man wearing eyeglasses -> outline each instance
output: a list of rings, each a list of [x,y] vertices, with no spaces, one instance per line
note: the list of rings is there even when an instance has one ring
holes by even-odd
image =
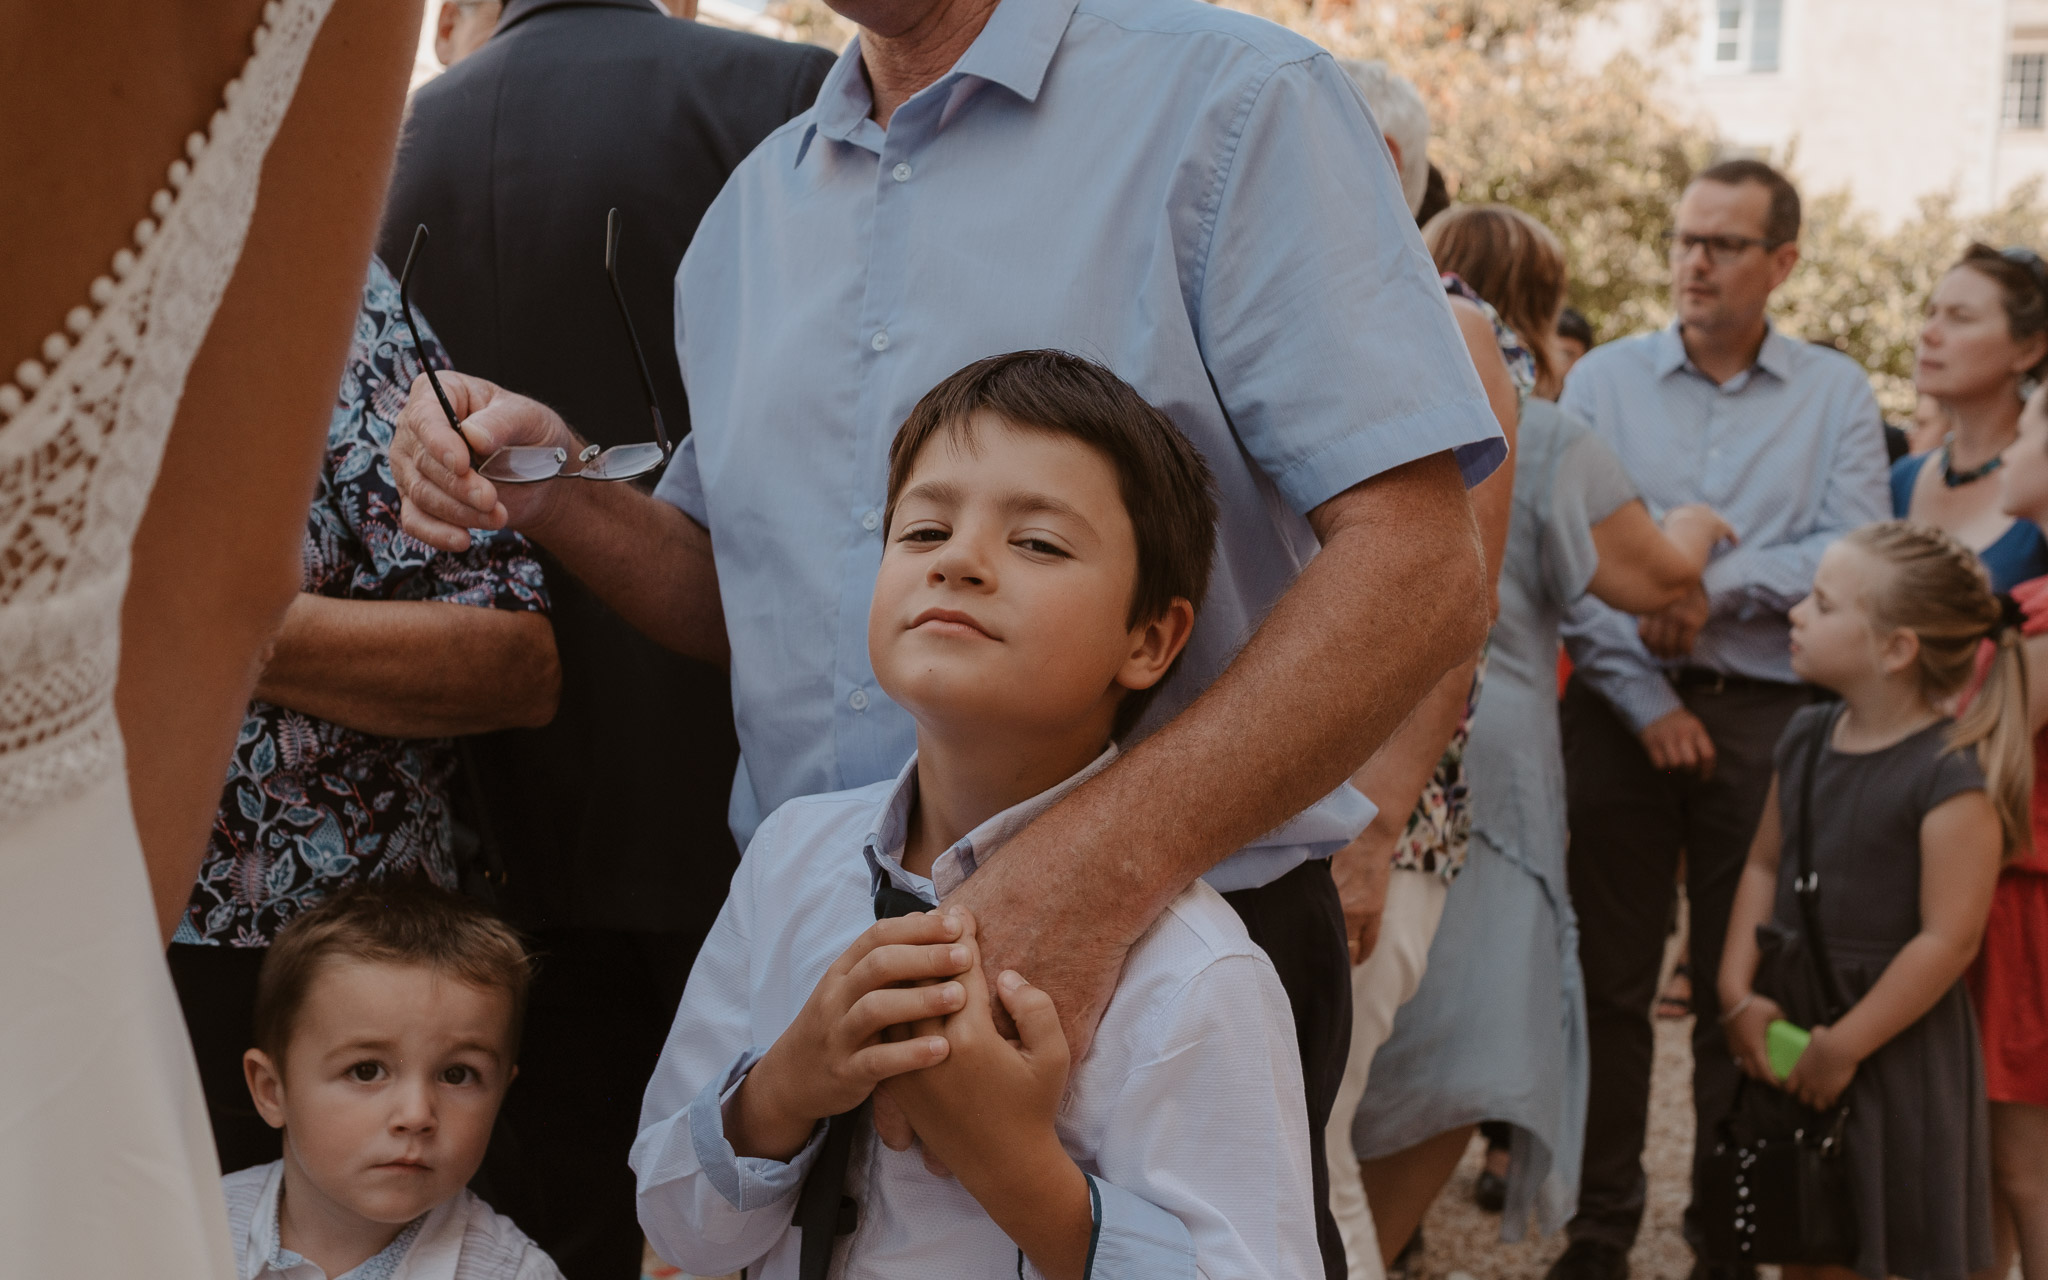
[[[887,447],[911,407],[933,386],[973,360],[1020,349],[1061,348],[1104,362],[1170,416],[1207,457],[1223,508],[1213,582],[1181,666],[1108,768],[1043,813],[953,897],[976,912],[985,961],[1021,972],[1053,996],[1077,1048],[1084,1046],[1131,945],[1197,876],[1226,892],[1289,989],[1317,1147],[1349,1046],[1349,953],[1327,857],[1359,834],[1373,809],[1346,781],[1444,672],[1475,652],[1487,624],[1487,589],[1466,487],[1498,467],[1506,449],[1409,211],[1381,131],[1329,54],[1269,22],[1188,0],[831,0],[863,28],[804,113],[747,157],[705,217],[676,281],[676,332],[693,425],[652,500],[628,486],[564,479],[492,486],[479,475],[428,388],[417,384],[393,455],[407,471],[407,528],[437,545],[461,545],[469,527],[522,527],[632,623],[679,651],[730,659],[742,756],[729,816],[740,839],[788,799],[893,778],[914,749],[915,725],[877,686],[866,655],[867,615],[882,550]],[[441,378],[477,454],[536,444],[578,456],[584,441],[553,411],[458,373]],[[1325,1266],[1343,1275],[1343,1246],[1323,1211]]]
[[[1809,693],[1789,668],[1787,609],[1807,593],[1822,549],[1842,533],[1888,515],[1882,423],[1864,371],[1840,353],[1777,333],[1765,316],[1770,297],[1798,263],[1799,197],[1786,178],[1761,162],[1737,159],[1703,170],[1682,194],[1668,238],[1675,322],[1667,329],[1596,347],[1574,367],[1559,403],[1585,417],[1614,447],[1654,508],[1704,501],[1731,520],[1741,541],[1711,564],[1694,596],[1660,614],[1634,619],[1590,600],[1579,608],[1566,638],[1576,669],[1563,701],[1571,845],[1568,868],[1586,987],[1592,1071],[1583,1172],[1569,1248],[1550,1271],[1551,1280],[1620,1280],[1643,1212],[1645,1181],[1641,1163],[1653,1050],[1650,1016],[1683,851],[1689,909],[1696,1131],[1704,1136],[1731,1105],[1736,1075],[1719,1023],[1715,983],[1734,890],[1769,787],[1775,741]],[[1700,1263],[1693,1274],[1735,1276]]]

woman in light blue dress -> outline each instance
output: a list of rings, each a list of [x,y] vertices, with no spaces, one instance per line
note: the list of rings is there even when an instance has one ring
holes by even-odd
[[[1652,612],[1690,590],[1728,526],[1706,507],[1679,508],[1654,522],[1613,450],[1584,421],[1532,396],[1524,401],[1515,458],[1514,497],[1487,677],[1475,710],[1464,760],[1472,807],[1472,837],[1463,874],[1450,891],[1422,982],[1376,1057],[1352,1135],[1361,1159],[1394,1163],[1456,1139],[1482,1120],[1507,1121],[1515,1130],[1501,1237],[1519,1240],[1532,1213],[1544,1233],[1563,1225],[1576,1202],[1587,1085],[1587,1053],[1575,924],[1565,881],[1566,822],[1556,674],[1560,622],[1569,607],[1587,593],[1631,612]],[[1534,314],[1550,322],[1524,339],[1548,342],[1562,298],[1562,251],[1541,224],[1500,205],[1447,211],[1454,225],[1430,230],[1439,267],[1461,275],[1509,320]],[[1559,283],[1541,299],[1515,298],[1517,282],[1547,275]],[[1518,256],[1556,254],[1555,274],[1515,269]]]

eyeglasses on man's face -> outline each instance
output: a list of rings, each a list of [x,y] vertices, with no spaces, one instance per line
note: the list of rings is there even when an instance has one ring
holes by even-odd
[[[470,450],[471,465],[484,477],[498,483],[534,483],[558,477],[620,482],[643,476],[663,466],[673,452],[655,396],[650,372],[618,280],[616,264],[620,227],[620,213],[615,207],[608,212],[604,267],[630,344],[652,422],[654,441],[603,448],[593,443],[579,452],[572,463],[568,450],[551,446],[507,446],[480,461],[437,377],[434,366],[420,346],[409,300],[409,280],[429,234],[425,224],[418,225],[398,281],[401,305],[410,341],[450,426]]]
[[[1761,237],[1726,235],[1703,235],[1667,229],[1660,238],[1673,262],[1684,261],[1697,248],[1704,249],[1710,263],[1718,268],[1736,264],[1751,248],[1760,248],[1768,252],[1780,246],[1783,242]]]

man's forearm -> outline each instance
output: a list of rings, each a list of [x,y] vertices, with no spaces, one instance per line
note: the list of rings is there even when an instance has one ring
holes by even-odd
[[[1460,473],[1452,455],[1441,453],[1376,478],[1318,508],[1313,521],[1324,545],[1228,669],[1194,705],[1039,818],[958,892],[983,920],[985,951],[1006,963],[1027,944],[1004,928],[1012,920],[1042,927],[1067,904],[1087,918],[1090,944],[1035,958],[1032,982],[1070,1000],[1091,981],[1085,970],[1129,946],[1183,888],[1237,849],[1297,814],[1345,780],[1392,734],[1444,672],[1470,658],[1483,640],[1490,610],[1483,557]],[[1061,1004],[1063,1021],[1091,1024],[1094,1010]]]
[[[439,737],[546,723],[554,714],[561,678],[551,625],[543,614],[443,602],[348,600],[301,593],[289,607],[273,653],[254,690],[257,698],[367,733],[396,738]]]
[[[551,483],[573,487],[542,522],[525,530],[621,617],[661,645],[688,657],[724,666],[730,655],[708,532],[678,508],[629,485],[560,479]]]

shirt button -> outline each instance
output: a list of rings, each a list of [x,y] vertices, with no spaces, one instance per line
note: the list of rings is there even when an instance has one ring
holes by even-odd
[[[892,169],[892,178],[899,183],[905,182],[912,176],[913,170],[911,165],[906,162],[900,162]]]
[[[871,347],[877,352],[887,351],[890,341],[887,331],[876,331],[871,340]]]
[[[849,706],[857,712],[864,711],[870,702],[864,690],[856,689],[849,695]]]
[[[862,528],[872,532],[878,528],[880,520],[877,512],[870,510],[863,515],[861,519]]]

